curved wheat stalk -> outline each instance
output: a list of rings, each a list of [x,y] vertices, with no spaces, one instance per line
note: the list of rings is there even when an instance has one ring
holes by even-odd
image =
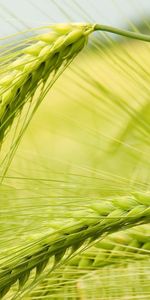
[[[70,228],[63,228],[57,233],[52,236],[52,238],[47,238],[46,241],[40,249],[34,249],[34,244],[31,253],[28,248],[28,255],[23,257],[20,261],[13,257],[13,263],[7,262],[5,264],[5,269],[0,274],[0,287],[1,297],[5,295],[13,284],[18,280],[20,288],[23,286],[28,279],[31,271],[36,267],[36,274],[39,275],[47,265],[50,258],[54,256],[55,258],[55,265],[62,261],[66,251],[70,249],[72,254],[76,251],[87,241],[90,243],[101,237],[103,237],[107,234],[123,229],[132,227],[136,225],[148,223],[150,222],[150,215],[149,196],[142,194],[136,194],[135,197],[127,197],[116,199],[112,199],[108,201],[100,201],[99,204],[88,207],[86,211],[81,216],[77,211],[71,216],[76,220],[81,219],[80,223],[76,221]]]

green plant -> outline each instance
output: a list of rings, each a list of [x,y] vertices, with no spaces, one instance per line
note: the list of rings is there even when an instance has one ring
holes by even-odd
[[[42,172],[33,173],[33,178],[31,177],[32,171],[27,163],[27,174],[24,178],[14,177],[15,182],[14,187],[21,191],[17,196],[10,191],[7,203],[7,196],[1,189],[2,203],[2,208],[7,214],[12,208],[12,212],[6,218],[13,223],[8,224],[2,220],[3,227],[2,234],[5,230],[8,239],[9,229],[11,234],[15,233],[16,239],[20,239],[20,243],[12,250],[12,241],[7,240],[5,234],[1,236],[2,246],[5,245],[3,255],[1,255],[1,277],[0,284],[1,296],[8,295],[9,298],[13,297],[13,290],[14,286],[19,284],[20,291],[13,298],[26,296],[26,292],[33,288],[47,275],[57,267],[59,272],[59,268],[65,266],[69,267],[69,261],[73,255],[77,255],[95,242],[99,237],[104,238],[106,234],[137,225],[148,223],[150,219],[149,200],[149,193],[146,193],[146,185],[144,181],[135,180],[135,186],[131,184],[130,176],[135,174],[128,165],[134,166],[139,160],[143,148],[137,149],[124,140],[124,144],[120,147],[119,151],[113,148],[114,144],[108,138],[108,146],[102,140],[103,151],[94,162],[93,155],[97,144],[93,138],[94,151],[89,152],[90,146],[87,150],[87,144],[85,144],[84,153],[89,153],[90,161],[92,167],[88,169],[89,165],[80,164],[77,170],[85,167],[83,174],[78,173],[79,181],[74,180],[74,176],[70,183],[67,176],[72,176],[70,168],[68,173],[65,168],[61,168],[60,161],[53,169],[50,161],[50,172],[44,171],[45,179],[41,177]],[[93,114],[94,118],[98,110],[98,121],[101,122],[96,133],[103,129],[103,134],[108,131],[116,143],[115,136],[126,129],[126,135],[133,133],[128,128],[134,127],[140,119],[139,126],[142,133],[147,130],[145,112],[141,109],[141,113],[137,114],[135,102],[130,104],[130,97],[126,102],[116,93],[108,85],[100,84],[98,80],[94,80],[88,69],[83,73],[81,67],[77,70],[77,78],[82,78],[82,83],[78,81],[78,86],[83,85],[85,90],[89,83],[91,89],[87,89],[87,93],[93,96],[89,101],[99,100],[98,93],[105,101],[99,102]],[[124,67],[129,86],[129,79],[134,78],[134,73],[129,72],[128,65],[124,66],[124,60],[128,57],[124,48],[124,55],[122,55],[122,60],[118,58],[118,66]],[[104,157],[106,162],[112,162],[112,170],[118,163],[119,176],[115,177],[110,171],[107,165],[104,165]],[[116,118],[120,119],[124,126],[117,127],[118,131],[114,130],[113,123]],[[24,185],[20,187],[17,183],[18,178],[24,180],[23,183],[31,182],[31,187],[28,183],[25,190]],[[84,134],[87,128],[78,136],[80,144],[83,148]],[[96,131],[92,123],[89,125],[89,119],[88,124],[91,128],[90,132],[92,139]],[[125,161],[127,156],[128,158],[128,164],[126,168],[122,168],[121,161]],[[145,71],[144,91],[147,91],[145,86],[148,82],[148,77]],[[109,115],[110,127],[107,128],[105,121],[107,115]],[[72,91],[67,81],[67,90],[70,97]],[[72,109],[75,114],[75,120],[81,111]],[[128,127],[130,121],[130,117],[137,122]],[[50,153],[46,159],[46,168],[51,157]],[[5,177],[6,183],[12,180],[12,176]],[[106,110],[106,102],[109,101],[111,109]],[[36,226],[41,233],[37,231],[38,238],[34,237]],[[23,109],[24,104],[24,98],[19,98]],[[22,232],[26,241],[21,245]],[[29,241],[28,234],[33,236],[33,243]],[[38,132],[38,137],[40,140],[39,126],[34,126]],[[132,192],[144,189],[144,194]],[[24,223],[18,222],[18,217],[20,214]],[[55,272],[52,272],[51,279],[55,281]],[[107,176],[105,172],[100,178],[101,167],[103,172],[108,171]],[[24,51],[28,51],[28,47],[23,50],[23,57],[27,55]],[[144,141],[140,146],[145,147],[144,135],[142,137]],[[50,185],[51,181],[56,182],[56,186]],[[88,100],[83,102],[80,107],[87,104]],[[142,166],[146,173],[146,166],[143,162]],[[16,169],[20,173],[20,162]],[[100,113],[104,113],[104,118],[100,118]],[[60,180],[58,180],[57,172],[60,172]],[[54,225],[54,230],[52,234],[49,233]],[[56,141],[50,139],[49,145]],[[33,162],[35,170],[38,164]],[[32,193],[28,195],[28,190],[32,189]],[[77,186],[75,189],[71,187],[71,184]],[[83,83],[83,79],[87,80],[87,84]],[[10,247],[7,252],[7,242]],[[14,109],[14,116],[18,113]],[[135,136],[132,141],[137,142]],[[60,149],[66,151],[65,146]],[[11,224],[15,227],[11,231]],[[32,89],[30,89],[28,94],[32,93]],[[128,149],[128,157],[126,152],[126,147]],[[77,202],[73,205],[74,198]],[[113,56],[116,50],[111,52]],[[71,76],[71,82],[75,78]],[[63,128],[63,122],[59,121]],[[80,179],[84,176],[84,182]],[[34,201],[34,197],[40,202]],[[92,111],[93,102],[90,107]],[[20,233],[19,224],[22,229]],[[39,154],[36,159],[39,161]],[[13,200],[16,211],[13,207]],[[78,100],[82,99],[82,94]],[[52,191],[56,189],[56,194]],[[30,198],[32,204],[30,208]],[[45,227],[45,232],[41,230]],[[53,205],[56,210],[54,213]],[[41,217],[42,212],[44,221]],[[29,157],[26,156],[26,162]],[[35,192],[38,189],[39,194]],[[126,196],[120,196],[121,193]],[[43,227],[40,225],[43,221]],[[120,143],[119,137],[117,142]],[[138,91],[136,96],[138,99]],[[56,197],[55,201],[52,197]],[[36,274],[32,271],[36,270]],[[139,67],[140,63],[136,65]],[[130,183],[130,190],[128,186]],[[25,229],[27,232],[25,236]],[[25,95],[25,85],[24,90]]]

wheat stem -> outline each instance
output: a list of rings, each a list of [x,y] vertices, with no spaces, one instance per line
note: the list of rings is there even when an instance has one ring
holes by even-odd
[[[123,36],[134,39],[141,40],[141,41],[150,42],[150,36],[148,35],[138,33],[134,32],[129,32],[131,31],[124,30],[110,26],[98,24],[97,23],[94,27],[94,31],[105,31],[111,33],[112,33]]]

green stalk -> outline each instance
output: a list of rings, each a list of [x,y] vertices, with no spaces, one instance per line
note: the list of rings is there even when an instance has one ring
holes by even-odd
[[[119,29],[111,26],[96,24],[94,27],[94,31],[105,31],[111,33],[112,33],[123,36],[130,38],[139,40],[147,42],[150,42],[150,37],[149,35],[141,34],[136,32],[132,32],[125,30]]]

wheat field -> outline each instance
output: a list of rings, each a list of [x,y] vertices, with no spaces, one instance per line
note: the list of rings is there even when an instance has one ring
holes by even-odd
[[[0,193],[0,297],[5,300],[25,299],[79,300],[139,300],[150,299],[150,226],[149,151],[150,106],[149,102],[150,64],[149,57],[150,43],[125,37],[115,39],[109,34],[102,32],[94,33],[88,37],[88,41],[78,41],[75,48],[68,47],[66,35],[64,40],[64,33],[69,34],[64,25],[53,25],[58,28],[60,43],[54,45],[59,56],[49,56],[49,52],[42,52],[49,60],[45,70],[38,69],[42,61],[29,61],[29,66],[34,68],[28,72],[28,55],[35,55],[35,47],[31,44],[36,42],[39,34],[47,41],[49,37],[45,31],[45,27],[36,30],[35,35],[20,40],[15,36],[11,42],[10,37],[1,44],[0,71],[0,91],[1,95],[0,110],[1,125],[0,130],[1,149],[0,154],[0,174],[1,178]],[[18,96],[13,98],[13,88],[20,89]],[[143,33],[134,28],[130,31],[138,35]],[[10,74],[11,78],[6,76],[6,72]],[[150,35],[146,32],[147,41]],[[147,31],[149,27],[146,22]]]

